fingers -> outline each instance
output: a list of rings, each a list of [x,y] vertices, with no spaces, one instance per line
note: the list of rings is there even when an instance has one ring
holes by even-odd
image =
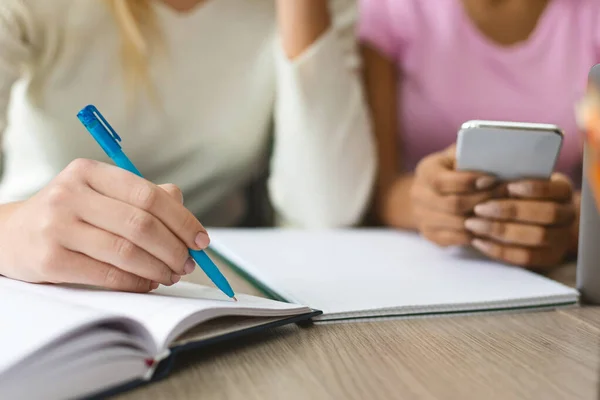
[[[172,184],[164,184],[162,185],[157,185],[161,188],[167,192],[172,198],[176,200],[182,204],[184,203],[183,192],[176,185]]]
[[[473,247],[477,249],[484,254],[493,259],[515,265],[532,268],[546,268],[556,266],[562,262],[565,254],[564,247],[560,246],[543,247],[535,248],[529,248],[511,245],[507,245],[483,239],[475,239],[472,243]]]
[[[497,242],[515,244],[522,246],[529,246],[542,247],[555,245],[559,245],[561,241],[568,241],[569,233],[568,227],[546,227],[538,225],[493,221],[477,218],[470,218],[465,223],[465,227],[476,236],[492,239]]]
[[[185,275],[194,271],[194,261],[190,259],[187,246],[156,217],[150,213],[120,201],[99,194],[88,189],[90,191],[82,194],[84,200],[76,204],[76,212],[85,223],[124,239],[124,241],[113,243],[112,250],[127,254],[120,256],[126,258],[116,265],[125,267],[124,263],[135,264],[127,266],[131,268],[151,258],[155,273],[164,266],[177,275]],[[167,270],[161,274],[162,279],[155,279],[155,275],[147,277],[161,283],[166,284],[174,279],[166,276]],[[101,261],[113,263],[104,256]],[[89,251],[93,251],[90,246]]]
[[[465,222],[466,218],[465,216],[450,214],[433,210],[419,206],[414,206],[413,211],[415,218],[420,229],[432,229],[436,230],[445,229],[457,231],[465,231]]]
[[[475,206],[474,211],[475,215],[479,217],[503,221],[517,221],[530,224],[553,225],[567,225],[572,223],[576,216],[576,212],[573,206],[569,204],[545,201],[516,201],[513,199],[499,199],[497,200],[491,200]]]
[[[454,171],[454,150],[452,146],[445,151],[428,157],[421,162],[417,168],[415,180],[411,190],[411,204],[419,230],[425,238],[442,247],[469,245],[472,239],[472,234],[465,229],[465,216],[471,213],[476,205],[489,199],[506,195],[505,186],[494,187],[495,183],[494,178],[475,173]],[[492,190],[480,191],[485,188]]]
[[[475,218],[470,218],[465,221],[465,226],[476,238],[471,244],[483,253],[496,260],[522,266],[544,268],[556,265],[562,262],[571,242],[572,227],[576,216],[575,208],[572,203],[559,203],[551,201],[520,200],[514,199],[499,199],[486,202],[475,207]]]
[[[207,247],[209,243],[208,236],[204,228],[191,212],[184,207],[164,190],[148,181],[117,167],[88,160],[79,160],[70,165],[71,173],[81,174],[89,186],[97,192],[104,195],[126,203],[149,213],[157,218],[189,247],[195,249],[202,249]]]
[[[486,176],[480,173],[460,171],[454,171],[454,157],[451,151],[436,153],[424,158],[418,165],[415,173],[417,179],[429,186],[436,192],[443,194],[452,194],[467,193],[476,190],[482,190],[491,188],[496,182],[493,177]]]
[[[467,232],[463,230],[437,229],[433,229],[425,228],[420,231],[423,237],[439,246],[443,247],[460,246],[465,246],[471,244],[472,239],[472,235]]]
[[[509,195],[514,197],[535,200],[543,200],[561,202],[567,202],[571,200],[573,194],[572,185],[569,179],[564,174],[554,173],[550,180],[526,180],[510,183],[507,187]]]
[[[461,216],[443,213],[417,206],[413,208],[416,220],[418,221],[418,227],[423,237],[436,244],[443,247],[469,245],[472,239],[472,235],[465,230],[465,217]]]
[[[431,209],[447,213],[463,215],[472,213],[476,205],[494,198],[504,197],[506,194],[506,189],[504,185],[497,186],[491,190],[474,192],[465,194],[441,194],[437,193],[430,187],[426,185],[416,184],[412,187],[411,196],[413,204],[420,204]]]
[[[83,222],[77,222],[71,229],[71,235],[64,238],[63,247],[78,253],[84,254],[98,261],[118,268],[123,271],[127,272],[142,278],[168,286],[179,282],[181,276],[175,273],[163,262],[128,240]]]
[[[156,283],[133,274],[119,269],[113,266],[96,260],[79,253],[63,249],[63,253],[56,258],[61,262],[54,262],[47,264],[45,273],[53,278],[47,281],[57,283],[80,284],[101,287],[113,290],[144,293],[156,288]]]

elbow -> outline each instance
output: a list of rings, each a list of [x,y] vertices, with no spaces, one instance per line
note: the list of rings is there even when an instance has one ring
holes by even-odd
[[[306,217],[310,227],[325,229],[334,229],[354,227],[361,225],[365,216],[372,198],[372,190],[375,177],[375,164],[372,170],[365,171],[362,176],[357,176],[355,183],[361,182],[351,187],[344,193],[340,192],[334,201],[324,201],[320,204],[314,207],[316,218]]]
[[[276,202],[274,202],[274,207],[277,213],[278,221],[278,225],[288,227],[304,229],[338,229],[351,227],[359,225],[363,218],[370,196],[353,194],[353,198],[334,201],[330,199],[315,198],[312,202],[296,207]]]
[[[308,220],[312,226],[329,229],[354,227],[361,224],[372,199],[373,192],[376,175],[377,164],[374,155],[366,160],[359,172],[348,177],[348,183],[342,190],[341,188],[334,194],[329,199],[325,199],[314,206],[315,214],[319,219]]]
[[[374,145],[370,151],[363,152],[360,162],[357,162],[353,171],[331,176],[330,182],[322,182],[302,192],[297,189],[288,192],[279,191],[280,185],[270,185],[270,196],[275,210],[280,220],[279,225],[305,229],[336,229],[357,226],[362,222],[372,198],[377,166]]]

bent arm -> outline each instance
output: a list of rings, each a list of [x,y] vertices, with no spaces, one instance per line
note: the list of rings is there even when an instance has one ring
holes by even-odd
[[[337,227],[354,225],[361,219],[370,198],[376,167],[376,158],[369,117],[359,73],[359,59],[355,43],[353,24],[355,9],[350,0],[334,3],[339,6],[330,26],[315,41],[293,60],[284,53],[293,54],[292,48],[284,49],[279,45],[277,55],[277,101],[275,107],[275,138],[269,183],[271,199],[284,224],[308,227]],[[311,40],[296,40],[306,44]],[[307,34],[298,34],[302,37],[312,37]],[[282,41],[295,42],[284,37]],[[312,0],[306,3],[317,3]]]

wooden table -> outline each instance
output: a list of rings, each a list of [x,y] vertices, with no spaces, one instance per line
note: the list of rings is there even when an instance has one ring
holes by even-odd
[[[242,400],[263,399],[505,399],[599,399],[600,323],[600,307],[583,307],[559,311],[481,316],[433,318],[315,326],[308,328],[293,326],[275,329],[268,334],[246,339],[235,344],[222,345],[201,354],[187,355],[179,361],[178,368],[168,379],[123,395],[118,399],[238,399]],[[252,288],[223,267],[237,292],[256,293]],[[574,285],[574,268],[557,270],[553,278]],[[192,280],[202,282],[204,277],[199,273],[192,276]]]

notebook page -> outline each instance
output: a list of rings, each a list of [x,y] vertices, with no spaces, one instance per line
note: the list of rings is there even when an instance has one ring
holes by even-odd
[[[66,336],[87,326],[114,319],[108,313],[97,310],[85,308],[75,304],[68,304],[58,300],[54,301],[42,295],[31,293],[26,293],[20,290],[23,284],[0,276],[0,355],[0,375],[26,358],[40,352],[45,346],[58,341]]]
[[[576,298],[577,292],[563,285],[520,268],[498,264],[457,249],[443,250],[412,233],[387,230],[337,230],[327,231],[210,229],[211,247],[286,298],[305,304],[329,314],[404,307],[416,307],[424,309],[440,305],[454,305],[543,298],[549,296],[571,296]]]
[[[162,287],[149,294],[124,293],[78,287],[46,286],[23,284],[22,290],[43,295],[47,297],[131,318],[143,324],[150,332],[159,351],[164,350],[170,341],[181,333],[204,320],[216,317],[232,315],[247,316],[288,316],[309,313],[310,308],[242,294],[236,294],[237,302],[227,297],[217,289],[185,282],[181,282],[171,287]],[[189,317],[200,313],[201,315],[191,319]]]

